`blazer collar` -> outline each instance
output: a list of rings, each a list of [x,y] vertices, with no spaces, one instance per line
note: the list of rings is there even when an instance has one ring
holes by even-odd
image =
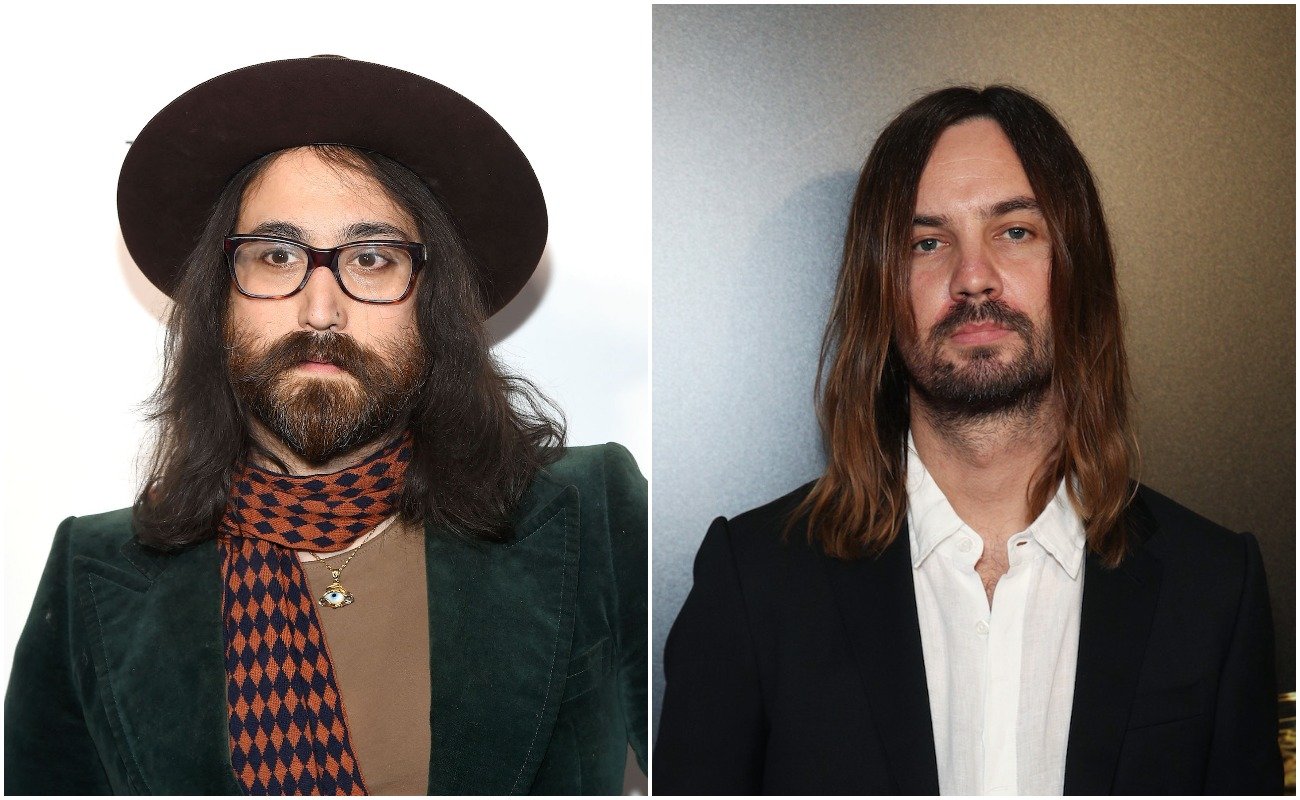
[[[939,794],[939,784],[929,699],[912,575],[909,541],[905,524],[892,544],[879,557],[845,561],[823,557],[852,653],[862,680],[870,711],[888,758],[899,795]]]
[[[1099,795],[1110,793],[1160,590],[1161,574],[1160,563],[1144,544],[1157,532],[1157,523],[1139,494],[1126,510],[1125,520],[1131,549],[1117,568],[1106,568],[1093,552],[1086,557],[1074,699],[1067,746],[1064,793]]]
[[[430,794],[505,794],[526,792],[546,751],[562,697],[574,626],[580,533],[578,489],[538,477],[514,516],[512,539],[504,544],[470,541],[426,525],[426,557],[430,635],[431,713]],[[90,637],[107,713],[131,783],[141,794],[240,794],[230,763],[218,548],[212,541],[169,555],[140,546],[132,539],[120,549],[132,570],[82,556],[77,564],[78,591],[87,621],[97,628]]]

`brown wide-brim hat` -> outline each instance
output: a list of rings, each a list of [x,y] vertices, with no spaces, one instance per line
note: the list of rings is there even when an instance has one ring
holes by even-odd
[[[154,116],[134,140],[126,156],[118,182],[118,212],[124,242],[136,264],[154,285],[170,296],[178,285],[183,262],[192,251],[223,188],[244,166],[269,153],[308,144],[340,144],[380,153],[412,169],[447,206],[480,267],[480,281],[489,313],[499,310],[525,285],[540,260],[547,236],[547,213],[539,182],[527,158],[505,130],[478,105],[439,83],[399,69],[336,56],[321,56],[263,63],[226,73],[187,91]]]

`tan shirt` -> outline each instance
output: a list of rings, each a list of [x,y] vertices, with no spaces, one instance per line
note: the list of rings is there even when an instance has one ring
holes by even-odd
[[[369,794],[426,795],[430,752],[430,665],[424,531],[396,523],[361,549],[341,574],[339,581],[354,597],[354,603],[338,609],[317,605],[352,742]],[[332,581],[328,568],[309,559],[302,561],[312,595],[319,598]],[[326,559],[337,568],[346,558],[346,554]]]

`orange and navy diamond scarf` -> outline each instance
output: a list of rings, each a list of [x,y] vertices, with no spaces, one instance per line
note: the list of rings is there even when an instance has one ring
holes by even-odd
[[[244,464],[237,470],[220,531],[224,593],[225,649],[232,767],[246,795],[361,795],[367,792],[348,732],[342,701],[316,609],[297,551],[339,551],[395,512],[411,450],[409,434],[392,443],[354,467],[330,474],[299,477],[272,473]]]

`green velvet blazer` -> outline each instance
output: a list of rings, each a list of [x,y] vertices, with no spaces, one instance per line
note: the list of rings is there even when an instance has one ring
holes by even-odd
[[[626,449],[611,445],[573,448],[537,478],[515,514],[514,537],[506,543],[467,542],[430,527],[426,529],[431,671],[431,745],[428,792],[432,794],[620,794],[629,743],[645,769],[647,718],[646,483]],[[130,509],[66,520],[60,527],[16,654],[5,702],[5,794],[240,794],[230,760],[218,550],[213,540],[171,555],[144,548],[134,540]]]

